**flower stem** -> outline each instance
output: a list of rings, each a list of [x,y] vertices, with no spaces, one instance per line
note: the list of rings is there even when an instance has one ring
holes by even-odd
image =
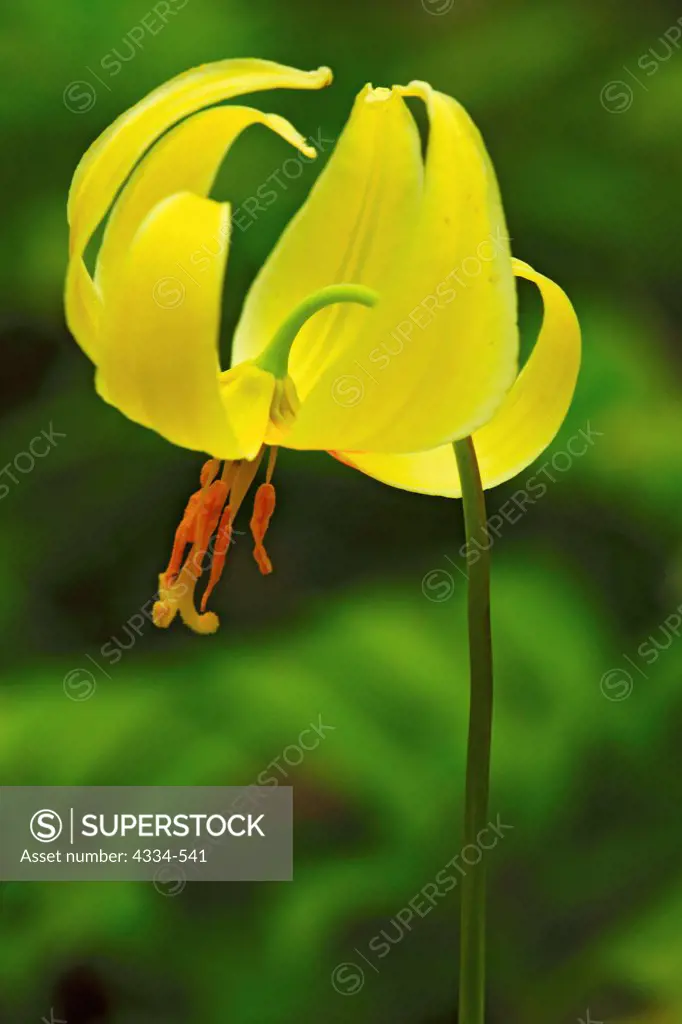
[[[470,696],[463,848],[469,845],[479,846],[478,834],[488,823],[488,806],[493,696],[493,680],[490,611],[490,547],[477,544],[477,558],[469,567],[468,588],[468,625],[470,672]],[[485,1024],[485,860],[482,856],[478,863],[468,867],[461,884],[461,914],[459,1004],[458,1024]],[[472,437],[453,443],[461,483],[467,548],[474,539],[486,536],[486,509],[478,464]]]

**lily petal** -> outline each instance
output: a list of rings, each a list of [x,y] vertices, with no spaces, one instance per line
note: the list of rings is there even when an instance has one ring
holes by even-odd
[[[312,159],[317,153],[290,123],[278,115],[266,114],[253,108],[238,106],[226,106],[205,110],[190,117],[167,133],[152,149],[138,166],[114,206],[106,228],[98,258],[95,279],[106,304],[107,278],[115,272],[118,262],[126,258],[130,242],[146,214],[161,200],[174,193],[186,191],[205,196],[209,194],[221,164],[230,148],[241,133],[250,126],[259,123],[267,126]]]
[[[67,325],[71,333],[87,356],[95,363],[97,358],[100,320],[102,309],[101,297],[85,265],[81,249],[74,252],[68,263],[65,288],[65,312]]]
[[[230,206],[183,192],[167,198],[152,209],[130,243],[128,257],[109,275],[106,316],[102,322],[101,356],[96,379],[97,390],[103,398],[132,419],[160,433],[171,442],[224,459],[242,458],[245,454],[229,422],[219,387],[219,328],[223,280],[230,229]],[[209,243],[217,248],[200,275],[192,277],[178,269],[187,266],[191,255]]]
[[[120,302],[120,274],[129,257],[131,245],[142,222],[150,211],[170,195],[185,191],[201,196],[208,194],[227,150],[244,129],[255,123],[266,125],[309,156],[315,153],[289,122],[276,115],[269,115],[250,108],[229,106],[206,110],[192,116],[174,128],[150,150],[131,177],[113,208],[98,257],[96,280],[108,317],[110,304]],[[181,302],[187,287],[203,287],[205,270],[223,272],[230,232],[222,225],[219,230],[195,238],[175,264],[166,253],[163,267],[152,287],[156,304],[167,309]],[[234,405],[233,428],[239,427],[239,440],[245,457],[253,458],[263,441],[274,384],[274,378],[258,378],[255,385],[240,381],[237,389],[233,388],[228,410]],[[114,405],[118,402],[107,386],[114,366],[126,365],[132,377],[135,365],[144,373],[139,355],[132,361],[130,352],[126,355],[128,328],[121,337],[108,327],[100,346],[99,361],[102,371],[98,378],[99,393]],[[169,435],[132,395],[130,388],[125,391],[125,413]],[[262,394],[257,414],[249,421],[249,411],[241,400],[237,409],[235,396],[251,395],[266,383],[270,390],[270,395]],[[182,352],[184,366],[198,337],[200,345],[207,342],[189,325]],[[212,277],[204,300],[212,302],[211,291],[221,283]],[[144,380],[141,387],[146,391],[153,386],[153,380]],[[153,339],[144,341],[140,338],[138,343],[158,348]],[[228,402],[228,393],[222,384],[220,391],[223,402]],[[219,316],[220,297],[218,293],[216,311]],[[217,347],[218,323],[216,319],[215,342]],[[215,267],[216,254],[222,258]],[[164,359],[170,353],[164,348]],[[168,311],[161,319],[168,320]],[[114,369],[114,376],[122,371]]]
[[[220,375],[220,392],[225,407],[245,458],[252,461],[258,454],[265,438],[276,388],[275,378],[270,374],[247,362]]]
[[[544,304],[544,318],[539,336],[532,353],[502,405],[490,422],[474,433],[473,437],[484,488],[490,488],[513,477],[533,462],[555,437],[568,411],[574,392],[580,364],[581,338],[579,323],[569,299],[559,286],[516,258],[513,263],[516,274],[534,282],[540,290]],[[340,460],[389,485],[420,493],[461,497],[461,488],[452,444],[411,455],[361,453],[334,453]]]
[[[237,59],[207,64],[182,74],[161,86],[118,118],[90,147],[78,165],[71,184],[67,211],[70,228],[70,260],[66,293],[67,322],[78,342],[93,360],[97,359],[100,296],[82,260],[85,249],[97,226],[104,217],[116,194],[141,156],[171,125],[202,108],[245,93],[277,88],[317,89],[330,84],[331,72],[326,68],[307,72],[263,60]]]
[[[334,356],[303,403],[298,420],[284,443],[292,447],[397,452],[426,450],[471,433],[492,418],[517,374],[518,333],[516,319],[516,294],[504,216],[495,175],[479,133],[461,105],[423,83],[413,83],[401,92],[424,99],[430,120],[423,199],[416,217],[406,213],[404,251],[374,310],[362,313],[361,330],[346,344],[334,349]]]
[[[407,106],[398,92],[366,86],[357,97],[349,119],[328,162],[301,209],[287,227],[255,281],[247,297],[234,339],[233,364],[258,356],[293,309],[310,294],[332,284],[350,282],[382,290],[394,272],[396,263],[403,258],[421,195],[423,174],[418,131]],[[302,402],[327,364],[355,338],[369,313],[363,307],[343,304],[319,312],[302,328],[290,352],[289,369]],[[330,398],[327,415],[336,408]]]

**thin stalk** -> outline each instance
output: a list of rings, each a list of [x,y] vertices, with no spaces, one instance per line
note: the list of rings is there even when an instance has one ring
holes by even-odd
[[[488,823],[488,805],[493,699],[493,675],[490,612],[490,545],[477,544],[476,549],[479,556],[469,567],[468,586],[468,624],[470,675],[470,696],[463,845],[479,846],[478,834]],[[485,1024],[485,938],[486,882],[485,857],[477,863],[469,867],[461,882],[461,912],[459,1006],[458,1024]],[[469,437],[453,444],[461,482],[467,550],[474,549],[468,543],[485,536],[486,526],[485,500],[473,440]]]

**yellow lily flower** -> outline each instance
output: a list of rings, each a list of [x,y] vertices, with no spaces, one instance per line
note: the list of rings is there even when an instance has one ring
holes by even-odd
[[[255,477],[266,446],[272,446],[265,483],[257,491],[252,527],[260,571],[272,570],[262,542],[275,502],[271,479],[277,447],[324,451],[389,485],[424,493],[460,497],[461,489],[452,442],[472,434],[485,488],[496,485],[522,470],[549,444],[563,421],[573,393],[580,360],[580,331],[572,306],[560,287],[511,256],[496,178],[481,137],[462,106],[422,81],[391,89],[364,87],[326,168],[259,273],[247,297],[233,343],[232,368],[223,372],[219,360],[220,308],[231,226],[231,205],[207,198],[224,156],[241,131],[263,123],[311,159],[316,152],[288,121],[246,106],[214,106],[239,95],[273,88],[320,89],[332,81],[328,68],[306,72],[265,61],[238,59],[201,66],[166,83],[118,118],[91,146],[76,169],[69,196],[70,254],[66,285],[66,313],[71,332],[95,365],[98,394],[129,417],[179,445],[210,456],[179,527],[169,566],[161,575],[155,622],[166,627],[177,613],[197,632],[215,632],[219,619],[204,607],[224,563],[234,517]],[[543,325],[531,357],[519,374],[515,275],[536,283],[545,305]],[[407,99],[421,99],[430,118],[426,158]],[[92,277],[86,267],[83,252],[113,203]],[[193,592],[212,543],[210,582],[198,612]]]

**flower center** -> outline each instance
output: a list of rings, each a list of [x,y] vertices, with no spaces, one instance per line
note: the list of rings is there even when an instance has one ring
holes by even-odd
[[[295,307],[257,359],[243,361],[219,376],[222,395],[245,459],[223,462],[212,457],[203,465],[200,478],[201,486],[190,498],[176,532],[169,564],[159,578],[159,598],[153,608],[153,621],[158,627],[167,628],[179,613],[185,624],[198,633],[213,634],[219,627],[218,615],[206,610],[207,602],[224,569],[236,515],[257,473],[265,451],[264,441],[269,423],[283,431],[294,423],[300,404],[295,385],[289,373],[289,359],[292,346],[300,329],[317,312],[337,302],[350,302],[372,307],[379,300],[376,292],[362,285],[342,283],[328,286],[309,296]],[[256,492],[250,527],[254,540],[254,557],[262,574],[272,573],[272,565],[263,543],[275,506],[275,491],[271,481],[278,449],[271,447],[265,480]],[[197,610],[195,593],[207,556],[210,556],[210,575]]]
[[[231,541],[234,520],[256,476],[265,451],[263,445],[255,459],[229,462],[222,464],[216,459],[210,459],[203,466],[200,478],[201,487],[190,498],[176,532],[172,551],[167,568],[159,577],[159,598],[153,608],[153,621],[158,627],[167,628],[179,612],[184,623],[196,632],[204,634],[214,633],[219,625],[218,615],[206,610],[207,600],[222,575]],[[262,574],[272,573],[272,566],[263,543],[275,506],[275,491],[271,481],[278,449],[270,448],[265,481],[256,492],[250,526],[254,542],[254,557]],[[208,582],[197,610],[195,592],[208,555],[211,563]]]

